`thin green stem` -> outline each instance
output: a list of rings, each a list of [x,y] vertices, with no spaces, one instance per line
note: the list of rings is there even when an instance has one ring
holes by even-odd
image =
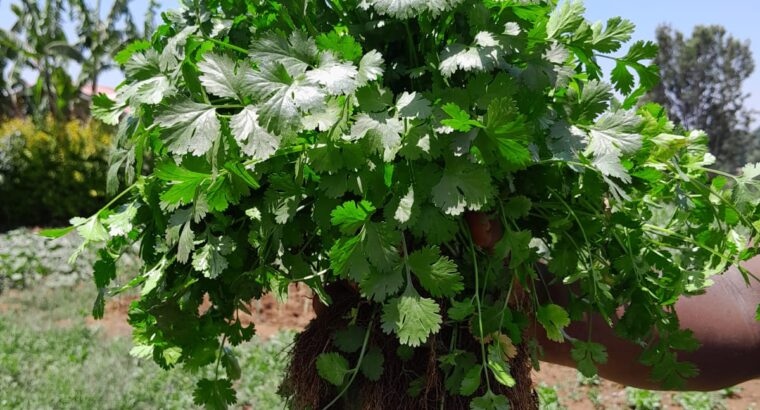
[[[248,55],[249,51],[240,47],[215,39],[207,37],[202,37],[204,40],[209,41],[222,47],[242,53]]]
[[[356,377],[359,372],[362,362],[366,352],[370,334],[372,329],[374,325],[374,319],[371,319],[366,331],[357,364],[353,370],[352,369],[352,374],[348,382],[336,397],[323,408],[323,410],[326,410],[330,408],[340,400],[348,390],[352,384]]]
[[[473,268],[475,280],[475,298],[478,315],[478,328],[481,356],[484,369],[486,372],[486,384],[489,390],[491,390],[490,379],[488,371],[484,340],[481,301],[479,287],[480,287],[479,280],[479,276],[477,260],[477,254],[469,230],[464,225],[460,228],[466,233],[465,235],[468,241],[472,258]]]

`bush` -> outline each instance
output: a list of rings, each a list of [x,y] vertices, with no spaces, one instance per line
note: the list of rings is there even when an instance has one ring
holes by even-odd
[[[94,213],[104,202],[109,148],[112,135],[108,130],[94,122],[84,123],[77,120],[62,124],[49,121],[37,127],[30,119],[12,119],[0,124],[0,199],[0,230],[6,230],[21,226],[48,226],[64,224],[71,216]]]
[[[6,288],[24,288],[44,278],[47,285],[52,286],[63,286],[72,285],[83,279],[89,279],[92,275],[92,265],[95,260],[95,253],[91,250],[84,250],[77,259],[69,263],[70,256],[75,253],[82,240],[76,236],[70,236],[54,241],[42,237],[32,230],[26,229],[17,229],[0,235],[0,294]],[[119,270],[124,270],[130,267],[135,267],[137,262],[133,252],[119,259]]]

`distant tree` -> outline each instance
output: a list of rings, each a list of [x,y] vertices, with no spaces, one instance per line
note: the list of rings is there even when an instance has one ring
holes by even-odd
[[[752,114],[744,104],[749,95],[742,90],[743,83],[752,73],[755,66],[749,43],[740,41],[730,36],[722,26],[696,26],[690,39],[668,26],[660,26],[657,30],[657,39],[660,49],[656,62],[660,69],[662,80],[650,93],[648,98],[666,107],[672,119],[687,129],[702,129],[710,135],[709,149],[718,159],[718,166],[727,170],[734,170],[749,161],[760,159],[751,157],[760,155],[760,138],[751,138],[750,127]]]

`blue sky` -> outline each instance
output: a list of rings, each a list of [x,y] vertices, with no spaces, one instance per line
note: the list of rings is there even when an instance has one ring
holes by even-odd
[[[735,37],[744,40],[750,40],[753,52],[758,68],[745,85],[746,91],[752,94],[748,102],[748,106],[760,112],[760,24],[757,11],[757,0],[723,0],[719,3],[712,0],[586,0],[587,16],[592,21],[602,20],[619,15],[633,21],[638,26],[634,40],[653,40],[656,27],[660,24],[666,23],[683,32],[690,33],[694,26],[700,24],[721,24]],[[13,22],[13,16],[10,11],[10,4],[13,0],[0,0],[0,28],[7,29]],[[115,86],[122,80],[121,74],[116,70],[102,74],[100,81],[102,85]],[[131,8],[139,25],[141,25],[147,2],[146,0],[133,0]],[[163,10],[177,7],[178,0],[161,2]],[[73,39],[73,26],[69,23],[66,28]],[[79,72],[77,67],[70,67],[73,73]],[[108,5],[110,1],[104,0],[104,4]],[[606,70],[612,69],[607,65]]]

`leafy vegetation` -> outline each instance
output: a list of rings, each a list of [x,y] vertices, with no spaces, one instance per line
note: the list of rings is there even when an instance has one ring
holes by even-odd
[[[671,119],[687,129],[702,129],[710,135],[709,147],[711,153],[717,157],[717,163],[722,169],[734,172],[748,162],[759,160],[760,140],[749,132],[754,113],[744,105],[749,95],[743,91],[743,85],[756,68],[748,40],[743,42],[731,36],[723,26],[695,26],[690,38],[666,25],[657,28],[657,40],[660,50],[655,60],[662,74],[662,80],[650,93],[651,100],[661,104],[667,109]]]
[[[115,337],[85,324],[88,300],[94,294],[89,288],[85,291],[82,287],[52,288],[39,288],[3,296],[0,312],[0,391],[0,408],[69,409],[193,409],[192,391],[196,376],[180,371],[167,372],[155,365],[129,356],[130,341],[122,337]],[[236,385],[241,407],[247,405],[257,409],[282,409],[283,401],[276,393],[280,377],[284,369],[283,356],[292,340],[292,334],[282,333],[264,342],[257,340],[242,346],[236,351],[239,361],[248,371]]]
[[[101,8],[102,2],[88,2],[81,0],[22,0],[11,3],[10,9],[16,19],[8,30],[0,30],[0,79],[0,118],[30,116],[38,123],[46,121],[50,117],[62,122],[75,118],[84,119],[88,117],[91,97],[96,94],[99,74],[113,67],[113,59],[126,43],[151,34],[158,4],[150,0],[146,8],[145,23],[142,31],[135,24],[129,8],[130,0],[116,0],[110,3],[110,9]],[[78,29],[72,42],[63,29],[67,14]],[[79,78],[71,78],[68,69],[70,63],[81,66]],[[22,73],[30,72],[38,74],[33,84],[29,85],[22,77]],[[86,84],[91,95],[83,93]]]
[[[127,77],[114,100],[99,96],[93,111],[103,122],[120,125],[118,145],[109,177],[111,187],[124,180],[128,187],[101,211],[45,235],[56,237],[76,229],[88,246],[104,247],[95,265],[95,317],[103,316],[105,294],[111,292],[115,260],[133,242],[140,240],[144,271],[128,285],[141,288],[141,298],[130,309],[136,356],[151,358],[164,368],[216,369],[196,384],[195,403],[220,409],[236,401],[232,382],[241,375],[229,348],[251,339],[255,332],[235,319],[241,303],[294,282],[307,282],[326,305],[345,294],[329,293],[330,284],[349,282],[356,291],[344,329],[336,329],[333,342],[312,358],[330,406],[357,385],[392,378],[408,383],[411,397],[422,394],[424,374],[384,374],[384,364],[413,358],[415,351],[437,357],[447,396],[478,409],[507,409],[513,385],[529,382],[511,374],[520,365],[512,351],[515,345],[537,358],[540,346],[522,336],[532,314],[551,340],[570,342],[580,371],[591,376],[607,357],[605,347],[593,342],[593,335],[568,335],[566,326],[592,312],[611,318],[623,304],[628,310],[615,324],[616,333],[645,347],[641,361],[652,367],[652,378],[666,387],[681,387],[698,369],[678,359],[678,352],[698,347],[690,332],[680,329],[672,304],[682,295],[703,290],[708,277],[756,254],[760,166],[747,165],[738,177],[712,170],[705,133],[677,130],[658,105],[634,106],[656,81],[657,69],[646,64],[658,50],[652,43],[636,42],[619,62],[607,85],[595,60],[620,49],[633,33],[633,24],[617,17],[594,25],[584,20],[582,2],[446,0],[334,0],[324,3],[280,1],[199,3],[168,14],[150,41],[134,43],[121,55]],[[491,252],[476,247],[463,216],[482,211],[504,228],[504,235]],[[560,305],[539,297],[538,290],[550,284],[567,287],[570,302]],[[380,334],[392,335],[399,348],[383,350],[375,341]],[[156,158],[155,171],[141,176],[145,154]],[[198,313],[205,296],[213,308]],[[614,101],[613,88],[625,96],[622,102]]]
[[[94,212],[107,202],[105,185],[108,168],[109,151],[113,134],[109,128],[94,121],[84,122],[77,120],[60,123],[50,120],[36,124],[28,119],[11,119],[0,123],[0,196],[3,200],[0,206],[0,231],[22,226],[59,226],[66,223],[71,217]]]
[[[89,250],[79,251],[81,241],[79,237],[72,236],[56,241],[50,241],[40,237],[38,233],[28,229],[17,229],[0,234],[0,293],[9,288],[26,288],[39,283],[52,287],[76,285],[84,279],[90,280],[92,276],[92,266],[96,258],[96,254]],[[118,272],[134,271],[139,268],[139,262],[136,258],[133,250],[121,257],[118,266]],[[70,264],[71,255],[76,253],[79,257]]]

